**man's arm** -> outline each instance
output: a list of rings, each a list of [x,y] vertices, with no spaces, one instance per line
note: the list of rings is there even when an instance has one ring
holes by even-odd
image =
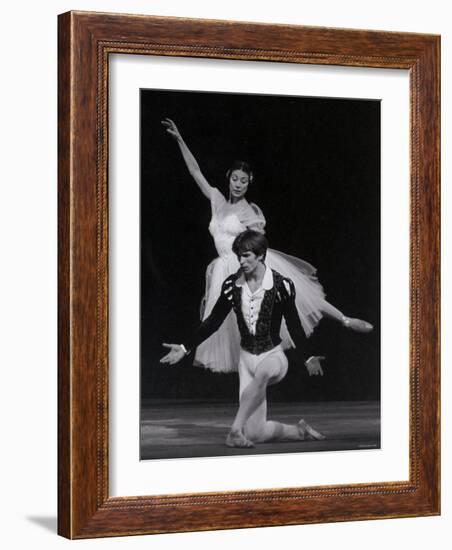
[[[281,297],[281,301],[283,305],[283,313],[289,333],[295,345],[299,352],[309,346],[308,341],[303,330],[296,305],[295,301],[296,293],[293,282],[289,279],[284,279],[280,289]],[[319,361],[325,360],[325,356],[310,355],[305,364],[308,370],[310,376],[315,375],[323,375],[323,370]]]
[[[188,353],[217,331],[232,308],[232,293],[234,281],[230,278],[228,278],[223,283],[220,295],[210,314],[199,326],[193,335],[183,343]]]
[[[162,344],[171,350],[171,351],[159,361],[165,363],[174,364],[180,361],[184,356],[188,354],[201,343],[217,331],[232,308],[232,293],[234,281],[229,278],[224,281],[220,295],[212,310],[211,314],[202,322],[192,336],[180,345],[174,344]]]

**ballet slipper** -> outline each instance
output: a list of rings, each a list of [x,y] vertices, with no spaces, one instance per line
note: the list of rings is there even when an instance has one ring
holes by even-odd
[[[343,316],[341,322],[345,327],[355,331],[365,333],[373,331],[373,325],[363,320]]]
[[[311,427],[304,419],[301,419],[298,424],[298,430],[302,440],[323,440],[327,437],[316,430]]]
[[[247,448],[251,448],[255,445],[248,439],[244,435],[241,431],[231,430],[227,437],[226,442],[226,446],[230,447]]]

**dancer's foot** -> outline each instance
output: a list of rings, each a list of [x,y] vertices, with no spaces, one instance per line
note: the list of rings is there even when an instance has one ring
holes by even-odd
[[[298,429],[300,436],[301,440],[323,440],[327,437],[316,430],[311,427],[304,419],[301,419],[298,424]]]
[[[373,331],[373,325],[363,320],[342,316],[342,322],[343,326],[352,330],[365,333]]]
[[[254,447],[254,443],[245,437],[245,436],[241,431],[231,430],[227,437],[226,441],[226,445],[229,447],[250,448]]]

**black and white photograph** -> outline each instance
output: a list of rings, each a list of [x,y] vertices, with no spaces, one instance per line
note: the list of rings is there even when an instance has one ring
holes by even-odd
[[[376,100],[141,89],[140,93],[141,125],[141,287],[141,397],[140,454],[141,460],[380,448],[380,102]]]
[[[44,3],[7,2],[3,5],[2,168],[2,339],[0,362],[6,375],[1,391],[3,548],[59,550],[82,544],[84,550],[171,550],[270,550],[298,546],[320,550],[379,550],[401,544],[411,550],[450,549],[452,526],[452,405],[447,395],[452,392],[452,244],[452,111],[449,98],[452,81],[452,19],[446,2],[342,1],[215,2],[172,0],[50,0]]]

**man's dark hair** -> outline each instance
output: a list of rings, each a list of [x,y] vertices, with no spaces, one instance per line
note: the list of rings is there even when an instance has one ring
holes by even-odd
[[[238,235],[233,242],[232,249],[234,253],[238,256],[245,252],[250,251],[258,256],[263,254],[263,260],[265,258],[268,247],[268,241],[264,234],[253,230],[246,230]]]

